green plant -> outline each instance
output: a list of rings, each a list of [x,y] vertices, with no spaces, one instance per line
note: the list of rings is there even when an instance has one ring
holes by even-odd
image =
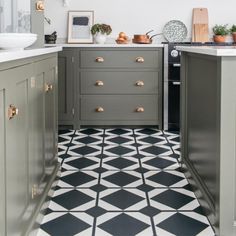
[[[100,33],[108,35],[111,34],[112,30],[111,26],[106,24],[96,24],[92,26],[91,31],[92,35],[96,35],[95,34],[100,32]]]
[[[229,31],[228,26],[227,24],[225,25],[215,25],[213,28],[213,33],[216,35],[226,36],[227,35],[230,33],[230,29]]]
[[[236,25],[232,25],[231,29],[230,30],[231,33],[236,33]]]

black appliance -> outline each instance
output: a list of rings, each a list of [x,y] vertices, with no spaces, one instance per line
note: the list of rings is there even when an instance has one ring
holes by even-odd
[[[181,83],[180,78],[180,66],[181,68],[180,60],[181,52],[176,49],[177,46],[216,46],[231,46],[236,44],[228,42],[224,43],[220,43],[208,42],[204,43],[192,42],[181,42],[179,43],[164,43],[164,97],[163,124],[164,130],[179,131],[180,117],[180,87]]]

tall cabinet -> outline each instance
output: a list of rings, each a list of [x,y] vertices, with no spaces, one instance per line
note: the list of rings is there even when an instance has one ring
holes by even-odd
[[[16,236],[25,235],[30,231],[29,226],[32,225],[43,198],[45,198],[47,185],[50,185],[53,178],[58,168],[57,159],[57,113],[57,57],[55,53],[50,55],[37,57],[24,60],[0,64],[0,166],[1,172],[0,185],[1,189],[0,194],[0,235],[12,235]]]

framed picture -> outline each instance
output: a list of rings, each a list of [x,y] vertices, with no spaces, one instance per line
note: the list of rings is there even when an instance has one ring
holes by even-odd
[[[94,23],[94,12],[92,11],[69,11],[68,14],[68,43],[93,43],[93,39],[90,29],[91,31],[91,28]]]

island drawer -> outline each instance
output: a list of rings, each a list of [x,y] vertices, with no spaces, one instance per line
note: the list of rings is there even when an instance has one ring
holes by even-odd
[[[117,120],[115,121],[124,120],[158,120],[158,95],[81,95],[81,120]]]
[[[81,72],[80,76],[81,80],[81,94],[154,94],[158,93],[158,89],[159,73],[155,71],[139,72],[133,72],[115,71],[111,72],[107,71],[84,71],[86,72]]]
[[[120,51],[114,50],[82,50],[80,53],[80,67],[83,68],[157,68],[161,67],[161,63],[160,58],[162,50],[143,50],[118,50]]]

